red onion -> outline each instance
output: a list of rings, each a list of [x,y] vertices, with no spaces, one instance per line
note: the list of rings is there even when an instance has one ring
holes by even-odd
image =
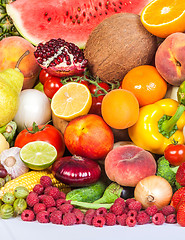
[[[56,179],[62,182],[71,186],[84,186],[89,185],[96,182],[100,177],[101,173],[101,169],[98,163],[90,159],[83,157],[73,155],[75,156],[70,156],[62,157],[56,160],[53,165],[52,168],[52,172]]]

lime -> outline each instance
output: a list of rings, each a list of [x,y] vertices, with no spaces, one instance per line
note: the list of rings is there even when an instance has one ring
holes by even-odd
[[[20,157],[23,162],[31,169],[36,170],[42,170],[47,168],[53,164],[53,163],[56,159],[57,155],[57,151],[55,147],[49,143],[48,142],[40,141],[32,141],[34,142],[30,142],[23,146],[20,151]]]

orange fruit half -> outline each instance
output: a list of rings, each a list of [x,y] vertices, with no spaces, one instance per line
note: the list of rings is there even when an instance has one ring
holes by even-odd
[[[165,38],[169,35],[175,32],[184,32],[185,30],[185,1],[181,0],[154,0],[145,7],[141,13],[141,21],[145,28],[151,33],[156,36],[161,38]]]
[[[79,116],[85,115],[89,112],[92,102],[92,97],[90,92],[88,88],[84,85],[80,83],[73,82],[69,82],[60,88],[54,95],[51,101],[51,108],[54,115],[58,117],[66,120],[69,121]]]

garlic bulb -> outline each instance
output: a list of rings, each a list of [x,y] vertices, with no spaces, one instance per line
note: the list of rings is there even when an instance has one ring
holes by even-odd
[[[19,153],[21,148],[17,147],[11,147],[11,148],[3,150],[0,155],[0,161],[1,163],[7,171],[9,175],[10,174],[12,178],[13,179],[29,171],[29,169],[23,162],[20,158]]]

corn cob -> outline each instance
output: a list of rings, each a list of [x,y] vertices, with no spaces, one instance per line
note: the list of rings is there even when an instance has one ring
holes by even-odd
[[[7,182],[0,190],[0,200],[6,192],[10,192],[13,193],[15,188],[18,186],[22,186],[26,187],[29,191],[32,191],[35,185],[39,183],[40,183],[40,178],[43,176],[48,176],[51,178],[53,186],[55,186],[59,188],[62,191],[66,193],[70,191],[71,190],[69,186],[64,184],[64,183],[59,182],[53,175],[51,172],[47,171],[30,171],[26,173],[21,175],[18,177]]]

